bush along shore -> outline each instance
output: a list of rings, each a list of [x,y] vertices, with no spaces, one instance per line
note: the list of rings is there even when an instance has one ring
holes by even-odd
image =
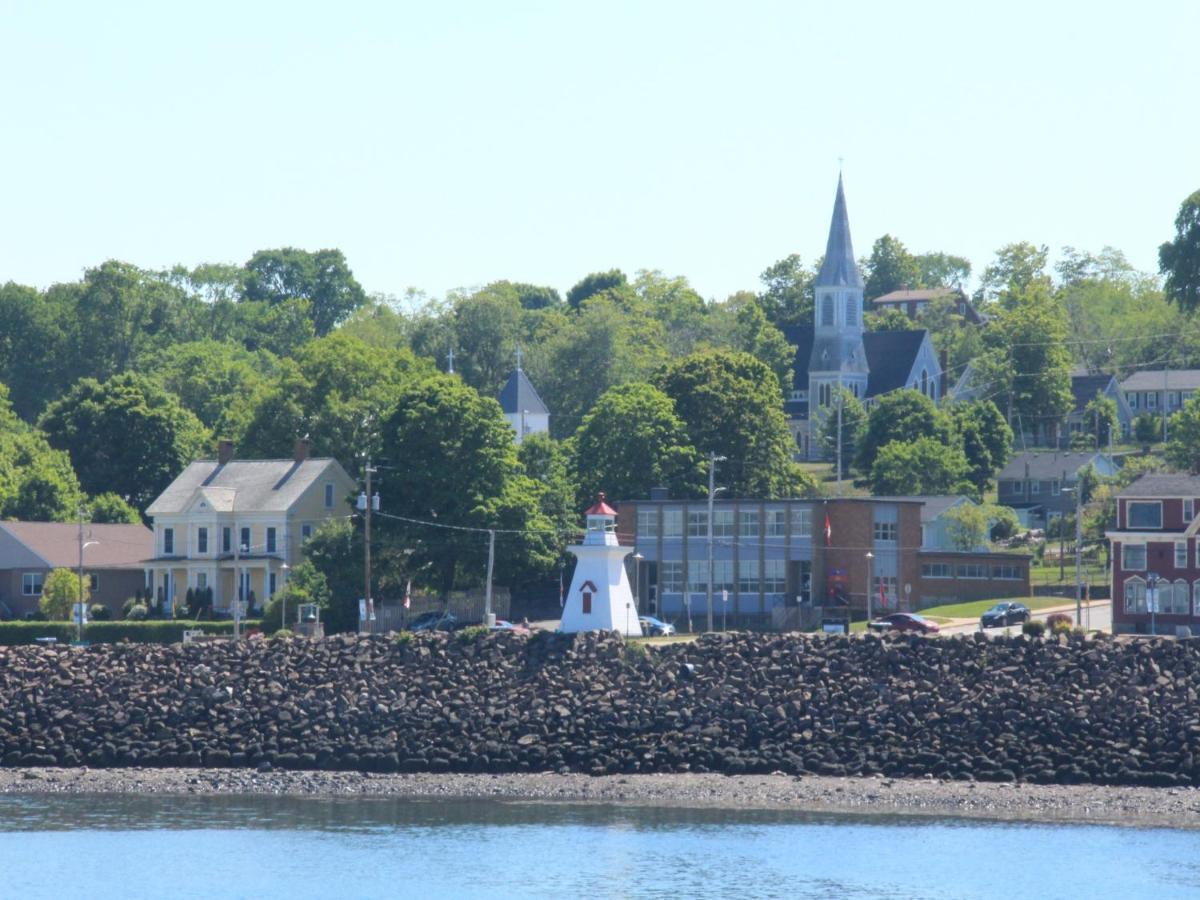
[[[448,635],[259,640],[201,645],[104,644],[85,647],[0,647],[0,758],[5,766],[189,766],[348,770],[376,772],[785,773],[1166,786],[1198,784],[1200,645],[1186,641],[1117,642],[1070,637],[935,638],[733,634],[650,648],[605,635],[495,635],[470,631]]]

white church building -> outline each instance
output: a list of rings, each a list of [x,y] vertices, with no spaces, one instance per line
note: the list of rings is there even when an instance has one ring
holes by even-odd
[[[516,432],[516,443],[520,444],[526,435],[538,433],[548,433],[550,413],[523,370],[521,363],[522,354],[519,347],[516,354],[516,366],[498,397],[503,413]]]
[[[864,282],[855,260],[842,181],[840,175],[824,260],[815,282],[814,325],[782,328],[787,341],[798,348],[793,367],[793,384],[784,405],[799,457],[819,460],[833,455],[821,444],[821,430],[826,416],[831,412],[839,385],[869,406],[872,400],[897,389],[913,388],[940,402],[942,394],[942,369],[927,329],[870,332],[864,329]]]
[[[560,630],[565,633],[588,631],[617,631],[626,636],[642,636],[639,618],[623,560],[634,548],[620,546],[615,529],[616,511],[605,502],[605,495],[601,492],[596,503],[585,512],[586,530],[582,543],[566,548],[578,559],[569,591],[564,598]]]

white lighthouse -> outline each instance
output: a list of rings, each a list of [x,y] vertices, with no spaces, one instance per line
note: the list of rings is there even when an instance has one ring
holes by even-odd
[[[586,511],[586,532],[581,544],[566,548],[578,558],[569,593],[565,596],[560,630],[569,633],[585,631],[617,631],[627,636],[640,636],[642,632],[623,560],[631,551],[620,546],[614,528],[616,511],[606,504],[604,494],[600,493],[596,504]]]

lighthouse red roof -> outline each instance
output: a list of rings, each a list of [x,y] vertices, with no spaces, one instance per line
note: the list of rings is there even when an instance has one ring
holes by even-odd
[[[600,492],[597,497],[597,503],[585,511],[585,516],[603,516],[616,517],[617,512],[605,502],[605,492]]]

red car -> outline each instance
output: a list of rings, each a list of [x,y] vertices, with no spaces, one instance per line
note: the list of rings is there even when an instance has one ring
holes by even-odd
[[[873,631],[886,631],[901,632],[910,631],[927,634],[939,633],[938,625],[915,613],[897,612],[868,622],[868,628]]]

